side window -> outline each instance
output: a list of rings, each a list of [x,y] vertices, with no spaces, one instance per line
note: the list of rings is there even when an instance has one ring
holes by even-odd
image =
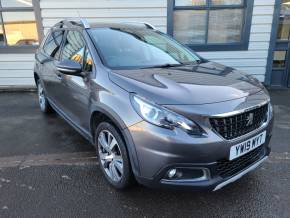
[[[84,41],[80,32],[76,31],[69,31],[66,38],[66,42],[65,43],[62,51],[62,55],[61,59],[63,60],[70,59],[68,60],[73,60],[80,63],[83,66],[84,55],[85,45]]]
[[[57,52],[58,52],[63,39],[64,33],[64,31],[55,31],[50,34],[45,42],[44,47],[43,45],[43,50],[48,56],[55,57]]]
[[[91,72],[92,70],[93,65],[93,61],[90,53],[88,49],[86,47],[85,56],[83,68],[84,71],[87,72]]]

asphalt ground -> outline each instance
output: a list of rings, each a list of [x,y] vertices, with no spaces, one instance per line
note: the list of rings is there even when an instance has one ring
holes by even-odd
[[[177,192],[162,190],[154,190],[138,185],[124,192],[114,190],[106,183],[97,165],[93,146],[89,143],[56,114],[48,115],[43,115],[38,108],[36,94],[32,92],[14,93],[0,93],[0,217],[139,217],[275,217],[290,218],[290,90],[272,90],[271,94],[275,112],[275,124],[272,142],[272,152],[270,158],[258,169],[245,176],[238,181],[216,192]]]

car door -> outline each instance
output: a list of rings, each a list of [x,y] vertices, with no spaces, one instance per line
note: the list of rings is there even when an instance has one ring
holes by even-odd
[[[61,81],[56,71],[56,63],[59,57],[60,51],[61,46],[64,38],[65,31],[63,30],[55,30],[50,33],[46,39],[44,44],[40,52],[38,53],[36,58],[41,66],[40,68],[41,70],[41,75],[43,83],[46,93],[47,97],[52,101],[57,104],[57,95],[59,92],[60,87],[61,89]]]
[[[90,113],[89,109],[90,93],[90,82],[89,82],[93,72],[93,63],[91,55],[88,49],[82,36],[81,32],[72,30],[68,31],[65,44],[64,44],[61,56],[61,60],[69,59],[78,62],[82,65],[83,73],[81,74],[85,76],[62,75],[62,80],[63,90],[61,91],[62,95],[62,100],[63,109],[66,115],[79,127],[83,130],[88,131],[89,127],[89,123]]]

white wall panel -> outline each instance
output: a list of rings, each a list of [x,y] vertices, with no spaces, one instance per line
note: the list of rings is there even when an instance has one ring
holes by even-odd
[[[272,28],[272,25],[270,24],[253,24],[251,27],[251,33],[270,33]]]
[[[65,9],[69,8],[74,9],[107,8],[123,8],[127,9],[142,8],[162,8],[166,7],[167,1],[165,0],[111,0],[72,0],[68,1],[62,0],[40,0],[40,7],[43,9]]]
[[[22,77],[18,78],[0,78],[0,88],[5,87],[33,87],[35,86],[34,79],[31,77],[27,78],[23,78]]]
[[[137,0],[139,1],[131,0],[97,0],[71,0],[68,5],[65,1],[55,0],[40,0],[41,12],[43,19],[43,24],[46,29],[53,25],[57,22],[66,18],[75,18],[79,17],[87,18],[89,22],[120,22],[127,21],[148,22],[152,24],[162,31],[166,32],[167,14],[167,0]]]
[[[33,86],[33,73],[34,55],[32,54],[0,54],[0,88],[3,86]]]

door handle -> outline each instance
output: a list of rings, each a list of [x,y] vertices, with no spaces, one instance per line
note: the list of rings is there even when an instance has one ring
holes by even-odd
[[[57,79],[62,80],[63,78],[61,74],[56,74],[57,78]]]

